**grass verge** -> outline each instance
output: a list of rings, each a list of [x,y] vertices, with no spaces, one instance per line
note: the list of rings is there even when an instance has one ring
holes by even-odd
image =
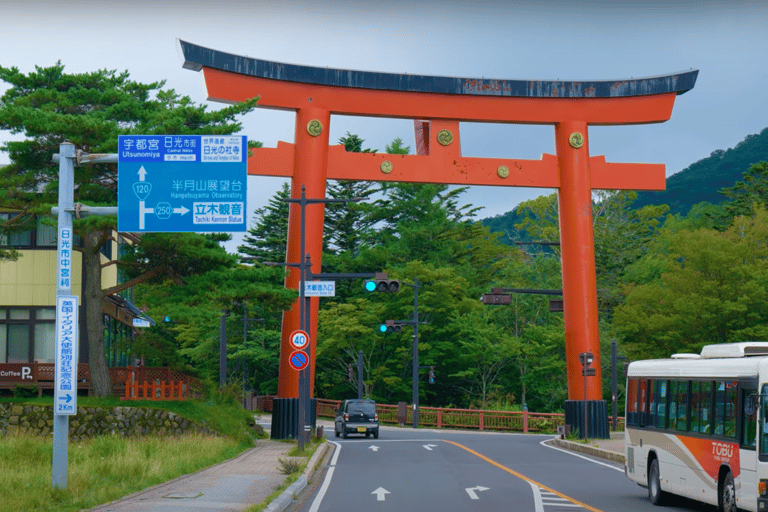
[[[78,405],[88,407],[145,407],[168,410],[219,432],[223,437],[193,435],[163,438],[153,437],[127,438],[116,436],[104,436],[80,442],[70,442],[68,449],[67,486],[65,490],[52,488],[52,440],[50,436],[45,437],[14,433],[0,437],[0,473],[3,477],[0,486],[0,512],[17,512],[33,510],[43,512],[68,512],[91,508],[185,474],[189,474],[234,457],[253,445],[255,434],[253,413],[243,409],[237,401],[228,396],[213,394],[205,400],[173,401],[121,401],[117,398],[78,397]],[[52,405],[52,397],[30,398],[1,398],[0,402],[45,405]]]
[[[66,512],[86,509],[114,500],[143,489],[204,468],[235,456],[248,447],[229,438],[192,435],[175,438],[124,438],[115,436],[101,437],[68,445],[67,489],[52,488],[52,438],[17,434],[11,434],[0,440],[0,472],[3,476],[3,494],[6,498],[0,500],[0,512],[24,512],[32,510],[43,512]]]

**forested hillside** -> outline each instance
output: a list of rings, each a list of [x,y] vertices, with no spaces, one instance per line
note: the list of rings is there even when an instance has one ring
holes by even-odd
[[[702,202],[717,204],[723,203],[727,199],[720,191],[724,188],[732,187],[753,164],[768,160],[768,127],[757,134],[749,135],[733,148],[725,150],[719,149],[712,152],[710,156],[694,163],[685,169],[668,177],[665,191],[648,191],[638,192],[638,196],[633,205],[636,209],[648,205],[668,205],[672,214],[687,215],[693,206]],[[503,239],[511,244],[519,234],[513,227],[521,221],[516,209],[509,212],[482,220],[483,225],[487,226],[494,232],[501,232],[510,236]]]

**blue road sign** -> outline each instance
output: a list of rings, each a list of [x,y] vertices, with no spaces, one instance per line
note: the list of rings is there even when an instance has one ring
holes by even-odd
[[[246,232],[247,182],[247,140],[246,136],[220,135],[216,136],[186,135],[133,135],[118,137],[118,231],[133,232]]]
[[[292,352],[289,358],[289,363],[292,368],[296,370],[302,370],[308,366],[309,360],[307,355],[304,351],[298,350]]]

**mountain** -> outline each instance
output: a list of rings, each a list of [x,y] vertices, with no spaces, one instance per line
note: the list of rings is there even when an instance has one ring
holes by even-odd
[[[706,201],[715,204],[723,202],[726,197],[718,192],[723,188],[732,187],[735,182],[743,180],[743,173],[747,171],[751,165],[763,161],[768,161],[768,127],[757,134],[748,135],[733,148],[715,151],[708,157],[694,163],[685,169],[668,177],[665,191],[646,191],[638,192],[638,197],[632,206],[638,208],[652,204],[668,204],[671,213],[686,215],[693,205]],[[524,240],[519,233],[515,233],[514,224],[521,221],[516,209],[503,214],[480,220],[482,224],[490,227],[492,231],[506,232],[515,239]],[[512,243],[512,239],[506,239],[506,243]]]
[[[638,193],[638,198],[632,206],[636,208],[651,204],[666,204],[670,206],[670,213],[686,215],[693,205],[705,201],[715,204],[723,202],[726,198],[718,192],[723,188],[732,187],[735,182],[743,180],[743,173],[747,171],[751,165],[763,161],[768,161],[768,127],[757,134],[749,135],[733,148],[725,150],[716,150],[708,157],[698,161],[681,171],[668,177],[666,191],[646,191]]]

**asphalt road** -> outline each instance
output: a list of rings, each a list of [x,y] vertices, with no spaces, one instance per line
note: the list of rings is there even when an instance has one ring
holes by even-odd
[[[626,479],[622,468],[614,464],[548,446],[549,436],[460,432],[387,428],[382,427],[378,440],[351,436],[347,441],[328,436],[336,445],[334,453],[324,461],[323,471],[318,471],[308,487],[290,508],[290,512],[398,511],[496,511],[565,512],[660,511],[648,501],[647,491]],[[682,512],[702,511],[715,512],[714,508],[685,499],[676,499],[663,511]]]

